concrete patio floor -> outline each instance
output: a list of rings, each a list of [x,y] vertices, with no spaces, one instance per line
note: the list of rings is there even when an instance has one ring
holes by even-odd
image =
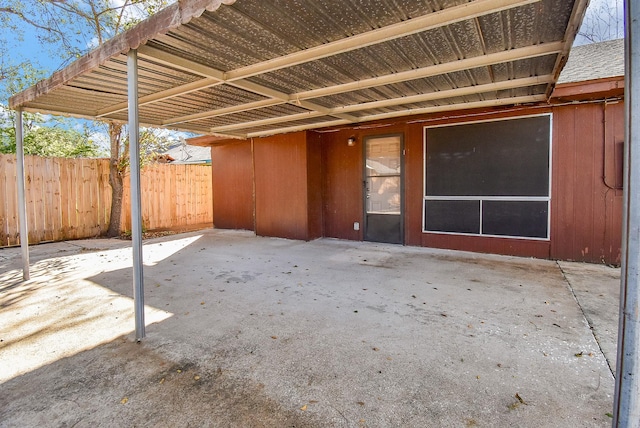
[[[144,241],[147,338],[139,344],[134,341],[130,241],[96,239],[47,244],[31,247],[32,280],[21,282],[20,248],[0,249],[0,427],[144,427],[609,427],[611,423],[620,270],[603,266],[325,239],[309,242],[257,237],[247,232],[206,230]]]

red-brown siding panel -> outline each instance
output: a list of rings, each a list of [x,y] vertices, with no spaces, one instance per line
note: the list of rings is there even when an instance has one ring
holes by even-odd
[[[255,204],[255,226],[258,234],[298,239],[311,239],[321,236],[362,241],[362,230],[354,231],[354,222],[363,223],[363,158],[362,141],[369,136],[403,133],[405,146],[404,168],[405,240],[406,244],[490,253],[617,264],[620,260],[622,193],[619,188],[622,162],[620,150],[623,138],[623,103],[597,103],[522,109],[496,114],[468,114],[469,121],[553,112],[551,219],[550,241],[422,233],[423,184],[424,180],[423,125],[453,123],[452,119],[399,122],[364,129],[348,128],[331,132],[301,132],[253,140],[253,162],[250,142],[214,147],[212,151],[213,166],[214,220],[216,227],[253,229]],[[348,146],[347,141],[350,136],[356,137],[356,145]],[[455,122],[466,122],[464,115],[456,115]],[[255,200],[253,176],[255,172]]]
[[[543,258],[549,258],[550,246],[549,241],[542,241],[488,237],[425,233],[423,233],[422,246],[428,247],[486,253],[517,256]]]
[[[576,137],[574,127],[565,124],[575,122],[577,112],[574,108],[554,109],[552,169],[551,222],[551,237],[552,241],[551,254],[553,258],[566,259],[572,257],[573,241],[573,231],[574,195],[575,187],[573,182],[576,166]],[[560,242],[560,240],[566,240],[571,242]]]
[[[256,233],[263,236],[271,236],[305,240],[309,239],[308,222],[308,193],[306,135],[305,131],[270,137],[254,139],[255,175]]]
[[[212,165],[213,171],[212,188],[214,209],[213,214],[214,227],[225,229],[239,229],[254,230],[253,203],[253,175],[251,143],[248,141],[229,145],[212,147]]]
[[[315,239],[323,236],[323,207],[322,200],[323,178],[322,151],[320,134],[309,132],[307,134],[307,159],[308,191],[308,239]]]
[[[552,258],[590,262],[620,264],[620,247],[622,204],[622,192],[617,188],[621,163],[617,152],[623,133],[623,103],[608,105],[598,103],[554,108],[554,146],[552,226]]]
[[[405,171],[405,244],[412,245],[418,246],[422,245],[422,212],[424,188],[423,128],[423,124],[414,124],[407,127],[405,138],[405,161],[404,165]]]
[[[362,227],[363,221],[363,189],[362,138],[357,131],[346,130],[333,133],[327,133],[321,134],[324,165],[324,224],[325,236],[330,237],[353,240],[362,240],[362,229],[356,232],[353,226],[354,222],[359,222]],[[356,136],[356,142],[354,146],[347,146],[347,139],[352,136]]]

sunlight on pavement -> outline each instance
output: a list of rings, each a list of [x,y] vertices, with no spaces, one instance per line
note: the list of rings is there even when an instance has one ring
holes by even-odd
[[[129,293],[132,287],[130,282],[104,285],[96,282],[96,278],[109,278],[108,272],[131,269],[131,248],[82,253],[72,256],[56,257],[43,260],[33,264],[31,268],[32,280],[24,282],[20,280],[22,272],[16,268],[0,275],[0,383],[15,377],[51,363],[108,342],[134,331],[134,308],[133,299],[113,289]],[[144,245],[144,264],[151,267],[196,241],[200,236]],[[145,321],[146,325],[160,322],[172,316],[169,312],[145,305]],[[85,251],[94,251],[88,247]]]
[[[145,266],[154,266],[159,262],[167,258],[193,243],[202,237],[201,235],[194,236],[151,244],[144,245],[143,254],[144,262]]]

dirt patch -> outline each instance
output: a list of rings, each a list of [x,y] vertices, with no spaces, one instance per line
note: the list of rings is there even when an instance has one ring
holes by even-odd
[[[429,258],[458,265],[469,265],[477,267],[485,268],[491,271],[499,270],[515,278],[521,277],[526,275],[533,277],[549,277],[553,278],[557,277],[559,270],[554,262],[533,259],[493,257],[483,255],[482,257],[470,257],[466,255],[459,256],[443,254],[431,255]]]
[[[173,235],[180,233],[175,231],[153,231],[149,232],[142,232],[142,239],[144,240],[161,237]],[[119,239],[126,240],[131,240],[132,236],[130,230],[122,233],[119,237]]]
[[[290,427],[323,426],[315,421],[312,414],[295,409],[286,409],[265,394],[263,385],[249,380],[220,366],[204,367],[189,361],[171,361],[140,344],[120,339],[114,342],[54,363],[4,383],[0,393],[0,426],[195,426]]]

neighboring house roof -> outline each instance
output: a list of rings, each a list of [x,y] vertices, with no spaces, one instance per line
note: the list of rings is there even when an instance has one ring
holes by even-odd
[[[559,77],[558,84],[579,82],[607,78],[623,76],[625,72],[624,55],[624,38],[614,40],[578,46],[572,48],[570,52],[568,61]]]
[[[347,0],[181,0],[108,42],[46,80],[9,99],[11,108],[127,122],[127,74],[128,50],[137,49],[139,122],[145,126],[164,127],[230,138],[246,138],[420,114],[547,101],[587,8],[588,0],[476,0],[365,1]]]
[[[211,163],[211,150],[209,147],[195,146],[184,144],[180,144],[172,147],[163,153],[174,159],[169,163],[176,164],[206,164]]]

